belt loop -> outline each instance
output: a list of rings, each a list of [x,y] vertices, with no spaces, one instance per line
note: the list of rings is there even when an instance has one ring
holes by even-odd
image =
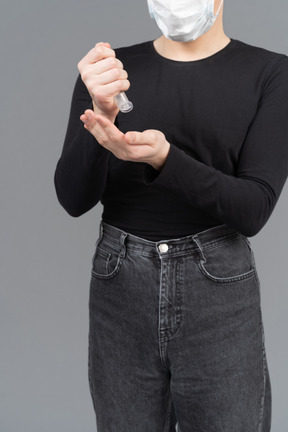
[[[126,254],[126,248],[125,241],[128,234],[124,232],[121,232],[120,239],[120,243],[121,247],[120,254],[119,254],[121,258],[125,258]]]
[[[203,263],[204,262],[206,262],[206,259],[204,254],[202,245],[199,238],[197,234],[193,236],[192,239],[194,241],[198,248],[202,258]]]

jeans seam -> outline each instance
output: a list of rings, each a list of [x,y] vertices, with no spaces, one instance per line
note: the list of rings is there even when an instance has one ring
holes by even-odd
[[[262,431],[263,420],[264,408],[265,397],[266,389],[266,378],[267,370],[266,355],[265,350],[264,333],[261,310],[260,312],[261,327],[262,341],[262,357],[263,377],[263,388],[261,396],[260,406],[259,413],[259,421],[258,432]]]
[[[171,419],[172,407],[172,401],[171,392],[169,391],[170,396],[168,408],[166,421],[165,425],[164,430],[163,432],[169,432],[170,428]]]
[[[210,241],[211,242],[206,242],[203,244],[200,242],[203,249],[203,251],[204,251],[216,248],[221,245],[233,242],[234,240],[242,236],[241,235],[241,234],[237,232],[235,233],[228,234],[223,236],[218,239]],[[198,241],[200,240],[199,238]]]
[[[91,367],[92,369],[91,351],[91,344],[90,335],[89,333],[88,342],[88,383],[92,401],[93,406],[95,413],[96,411],[96,404],[94,396],[94,386],[92,378]]]

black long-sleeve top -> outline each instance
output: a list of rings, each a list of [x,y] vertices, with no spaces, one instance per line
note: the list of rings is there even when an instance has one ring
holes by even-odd
[[[232,38],[228,45],[214,55],[197,61],[177,61],[165,58],[157,53],[152,41],[114,50],[128,72],[131,87],[127,93],[135,108],[128,114],[118,113],[116,124],[122,132],[155,129],[162,131],[171,145],[169,155],[160,173],[146,163],[122,161],[101,146],[83,126],[79,116],[88,108],[92,108],[91,98],[79,75],[74,89],[68,126],[62,153],[57,165],[54,178],[57,195],[60,203],[70,215],[77,217],[88,211],[101,201],[104,207],[102,221],[138,236],[154,241],[189,235],[220,224],[227,224],[247,236],[253,236],[264,226],[273,211],[288,174],[288,56],[252,46]]]

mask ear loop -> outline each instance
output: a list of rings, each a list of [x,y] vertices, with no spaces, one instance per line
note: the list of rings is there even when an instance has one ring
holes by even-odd
[[[219,13],[222,6],[224,0],[222,0],[219,6],[218,10],[215,15],[215,17],[217,17]]]
[[[150,0],[147,1],[148,5],[149,13],[151,18],[154,19],[155,19],[155,17],[152,5],[150,1]]]

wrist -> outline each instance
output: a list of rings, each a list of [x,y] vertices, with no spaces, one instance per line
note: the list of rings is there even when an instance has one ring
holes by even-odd
[[[160,171],[161,171],[165,164],[170,150],[170,143],[167,141],[165,141],[165,144],[162,149],[161,153],[160,153],[158,158],[151,163],[152,166],[155,170]]]
[[[95,103],[93,99],[92,104],[93,102],[93,111],[97,114],[99,114],[105,117],[114,124],[115,122],[115,118],[116,120],[117,115],[112,115],[114,114],[110,115],[112,114],[109,115],[101,110]]]

